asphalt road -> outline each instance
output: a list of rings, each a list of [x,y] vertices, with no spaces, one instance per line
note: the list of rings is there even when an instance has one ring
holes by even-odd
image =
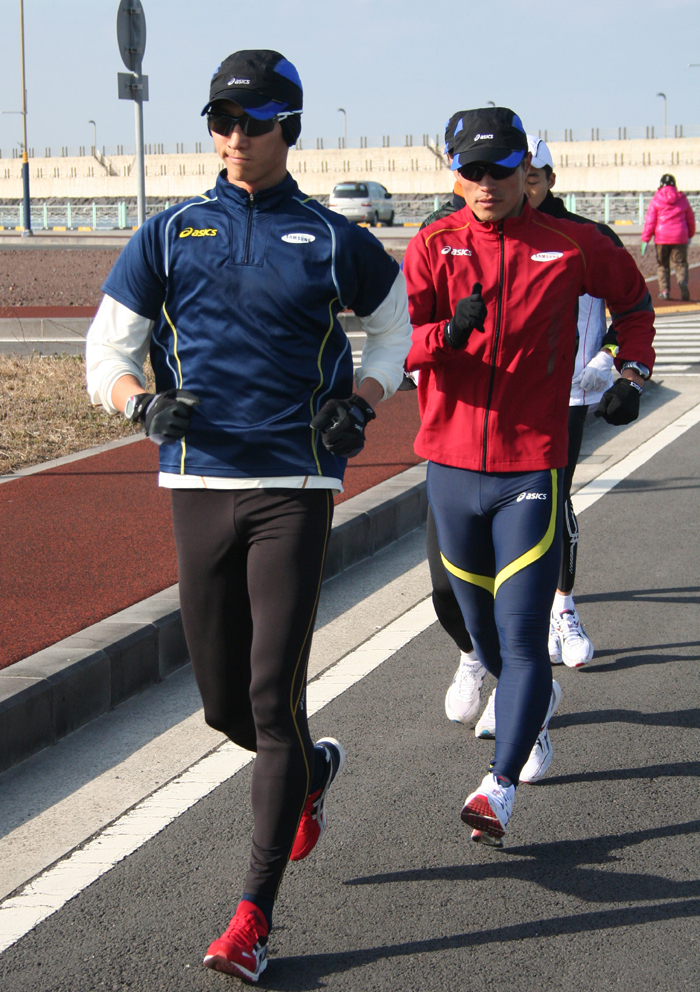
[[[519,787],[504,851],[476,847],[458,816],[463,800],[485,773],[493,747],[444,717],[443,700],[457,654],[437,624],[431,627],[311,719],[314,737],[332,732],[348,748],[348,765],[330,794],[328,832],[308,861],[288,868],[271,935],[271,960],[260,987],[277,990],[463,990],[469,992],[696,990],[700,985],[700,777],[698,491],[700,484],[700,426],[695,426],[582,514],[577,604],[596,646],[596,659],[583,670],[555,669],[563,689],[562,705],[551,726],[555,760],[541,785]],[[0,988],[7,992],[70,992],[94,990],[212,990],[237,987],[237,980],[201,969],[202,951],[225,926],[241,891],[251,832],[249,765],[205,798],[0,956]]]

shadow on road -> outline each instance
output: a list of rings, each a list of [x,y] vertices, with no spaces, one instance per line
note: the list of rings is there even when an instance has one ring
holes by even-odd
[[[433,953],[454,949],[466,949],[493,944],[506,945],[511,942],[551,936],[574,935],[663,922],[676,919],[700,916],[700,899],[686,899],[643,908],[631,907],[557,917],[500,927],[478,932],[447,935],[443,937],[333,953],[288,957],[273,957],[271,962],[273,966],[262,979],[261,985],[276,992],[308,992],[326,987],[325,978],[386,959]]]
[[[647,726],[690,728],[700,729],[700,708],[692,709],[650,713],[646,713],[635,710],[620,709],[577,712],[558,715],[553,717],[549,725],[551,729],[557,729],[575,726],[596,725],[611,723],[626,723]]]

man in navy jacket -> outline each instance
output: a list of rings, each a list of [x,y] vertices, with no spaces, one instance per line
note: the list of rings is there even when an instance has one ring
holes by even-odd
[[[203,964],[256,982],[265,967],[273,904],[288,860],[307,857],[325,828],[325,794],[346,760],[343,746],[332,737],[312,744],[305,713],[306,670],[333,510],[333,492],[341,490],[346,459],[362,449],[375,404],[398,387],[411,336],[404,277],[375,237],[306,197],[286,170],[287,154],[301,132],[302,87],[295,67],[276,51],[240,51],[226,58],[213,77],[204,114],[224,168],[212,190],[151,218],[131,239],[102,288],[106,294],[87,338],[87,386],[93,402],[140,422],[160,447],[160,485],[171,488],[184,628],[208,723],[256,754],[252,785],[254,828],[250,865],[237,911],[225,933],[208,948]],[[352,353],[337,314],[350,306],[368,335],[354,389]],[[146,393],[142,367],[149,348],[157,394]]]

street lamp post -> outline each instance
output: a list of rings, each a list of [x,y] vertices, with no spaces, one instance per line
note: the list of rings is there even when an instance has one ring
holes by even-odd
[[[24,222],[22,236],[32,236],[31,221],[31,207],[29,181],[29,171],[27,137],[27,114],[25,68],[23,0],[20,0],[20,31],[21,53],[22,99],[23,137],[23,155],[22,168],[23,188]]]
[[[667,136],[667,98],[665,94],[659,91],[656,96],[663,98],[664,102],[664,138],[668,137]]]
[[[89,120],[88,123],[93,125],[94,131],[94,137],[93,154],[96,158],[97,154],[96,129],[96,122],[93,120]]]
[[[347,147],[347,116],[346,112],[344,108],[338,108],[338,112],[342,112],[344,115],[344,129],[343,148]]]

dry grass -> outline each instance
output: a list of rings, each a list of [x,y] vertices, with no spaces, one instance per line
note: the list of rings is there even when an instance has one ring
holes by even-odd
[[[19,469],[76,452],[136,433],[140,430],[127,422],[122,416],[108,416],[101,407],[91,407],[86,391],[84,358],[80,356],[43,357],[34,353],[28,357],[0,355],[0,474],[8,474]],[[154,384],[150,364],[146,363],[147,388],[153,392]]]

